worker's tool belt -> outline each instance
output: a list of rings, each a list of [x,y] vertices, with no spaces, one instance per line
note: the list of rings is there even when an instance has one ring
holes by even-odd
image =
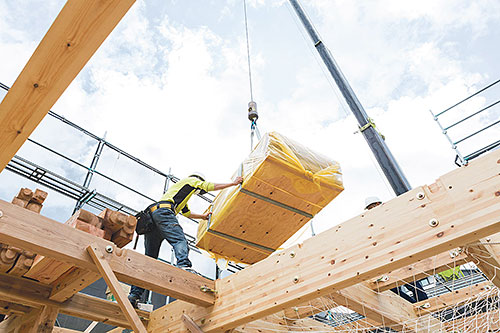
[[[174,209],[174,205],[172,202],[168,201],[161,201],[154,204],[149,208],[151,213],[160,208],[165,208],[169,209],[173,211]]]

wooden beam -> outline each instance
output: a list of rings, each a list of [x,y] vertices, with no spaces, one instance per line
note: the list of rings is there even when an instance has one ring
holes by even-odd
[[[447,308],[455,306],[468,301],[474,301],[498,295],[498,290],[492,286],[491,282],[487,281],[463,288],[422,301],[413,304],[413,306],[418,315],[422,316],[428,314]]]
[[[413,282],[445,270],[459,266],[470,260],[462,250],[458,249],[452,249],[454,250],[444,252],[432,257],[426,258],[422,260],[418,261],[413,264],[387,273],[370,282],[370,287],[375,291],[381,292],[384,291]]]
[[[112,328],[109,332],[108,330],[107,333],[122,333],[124,329],[125,328],[117,327],[113,329]]]
[[[204,333],[192,319],[187,316],[188,315],[183,314],[182,317],[182,321],[183,321],[185,326],[190,333]]]
[[[102,249],[109,245],[114,249],[112,253],[104,253],[105,257],[119,280],[126,283],[136,285],[152,291],[203,306],[208,306],[214,303],[216,297],[212,294],[204,292],[200,289],[205,286],[211,289],[215,289],[214,281],[185,271],[181,269],[146,256],[132,250],[120,249],[113,243],[75,229],[7,202],[0,200],[0,209],[3,215],[0,221],[0,238],[2,242],[35,252],[41,255],[54,258],[60,261],[70,263],[82,269],[98,273],[97,268],[85,250],[90,244],[95,243]]]
[[[23,322],[23,318],[25,319],[24,315],[12,315],[14,316],[10,316],[1,322],[0,323],[0,333],[9,333],[13,331],[19,327]],[[33,309],[31,311],[35,310],[37,309]]]
[[[479,243],[471,244],[465,249],[470,260],[476,264],[476,265],[497,288],[500,288],[500,233],[498,233],[485,238],[481,239]]]
[[[104,257],[103,253],[99,247],[95,244],[92,244],[86,248],[98,268],[106,283],[112,292],[118,303],[118,304],[128,320],[133,329],[137,333],[147,333],[145,328],[134,309],[132,305],[128,300],[126,295],[109,264]]]
[[[282,312],[278,313],[244,325],[234,329],[233,333],[250,333],[273,332],[281,332],[285,331],[296,332],[328,332],[341,331],[335,327],[330,326],[312,318],[306,318],[294,320],[289,320],[284,317]]]
[[[39,309],[37,309],[36,314],[33,319],[29,320],[20,330],[20,332],[31,333],[52,333],[53,329],[58,313],[58,307],[44,305]]]
[[[73,268],[61,276],[55,281],[50,285],[54,287],[49,298],[55,301],[62,302],[72,297],[76,293],[82,290],[96,281],[101,278],[100,273],[96,273],[92,271],[89,271],[77,268]]]
[[[44,305],[59,307],[59,312],[65,314],[94,321],[104,322],[108,324],[122,327],[131,328],[127,320],[119,307],[116,303],[95,297],[79,293],[64,303],[55,302],[48,299],[51,291],[51,287],[40,283],[23,278],[8,275],[0,274],[0,299],[6,301],[36,308],[39,308]],[[149,313],[144,311],[137,310],[137,313],[143,318],[149,318]]]
[[[410,265],[415,262],[444,252],[497,232],[500,225],[500,151],[495,151],[471,162],[468,166],[450,172],[431,185],[417,188],[325,232],[263,260],[216,283],[218,296],[213,307],[180,306],[180,313],[172,303],[152,313],[152,317],[163,316],[162,324],[152,327],[152,332],[165,332],[180,326],[182,313],[188,314],[206,332],[218,332],[230,329],[284,309],[382,275],[386,272]],[[167,317],[164,312],[169,310],[173,310]]]
[[[405,326],[408,324],[414,326],[418,319],[412,304],[391,291],[387,291],[379,293],[371,290],[369,283],[360,283],[331,294],[286,310],[284,315],[288,318],[302,318],[316,314],[338,306],[343,306],[364,316],[378,327],[389,327],[397,331],[410,328]],[[433,318],[429,320],[434,324],[438,324],[437,320]],[[424,332],[428,329],[421,327],[419,331]]]
[[[22,315],[30,311],[31,309],[32,308],[22,305],[11,302],[3,301],[0,300],[0,314],[9,315],[13,314],[16,315]]]
[[[0,171],[4,168],[87,62],[133,4],[135,0],[88,0],[84,1],[70,0],[65,5],[46,34],[7,94],[0,105]]]
[[[79,331],[71,329],[59,327],[54,327],[52,333],[81,333],[83,332]]]
[[[25,314],[18,316],[11,316],[0,324],[0,333],[51,333],[57,314],[57,308],[43,306],[40,308],[34,308]]]

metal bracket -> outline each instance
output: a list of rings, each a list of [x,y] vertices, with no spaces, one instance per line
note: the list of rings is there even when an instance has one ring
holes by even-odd
[[[200,287],[200,290],[205,293],[211,293],[216,294],[217,292],[217,291],[213,289],[203,285],[203,286]]]

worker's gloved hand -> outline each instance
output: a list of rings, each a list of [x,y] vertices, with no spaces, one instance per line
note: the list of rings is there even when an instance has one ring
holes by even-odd
[[[209,217],[211,213],[209,212],[202,214],[202,219],[204,220],[208,220]]]
[[[235,185],[241,184],[243,182],[243,178],[240,176],[236,177],[236,178],[233,183]]]

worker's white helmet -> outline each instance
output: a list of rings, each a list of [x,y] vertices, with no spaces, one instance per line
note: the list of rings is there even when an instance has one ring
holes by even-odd
[[[199,172],[194,172],[192,173],[191,173],[189,177],[195,177],[201,179],[202,181],[206,181],[204,180],[206,179],[203,173]]]
[[[374,208],[369,206],[371,206],[377,204],[377,205],[382,203],[382,202],[379,198],[375,196],[370,196],[372,197],[367,197],[365,200],[365,209]]]

